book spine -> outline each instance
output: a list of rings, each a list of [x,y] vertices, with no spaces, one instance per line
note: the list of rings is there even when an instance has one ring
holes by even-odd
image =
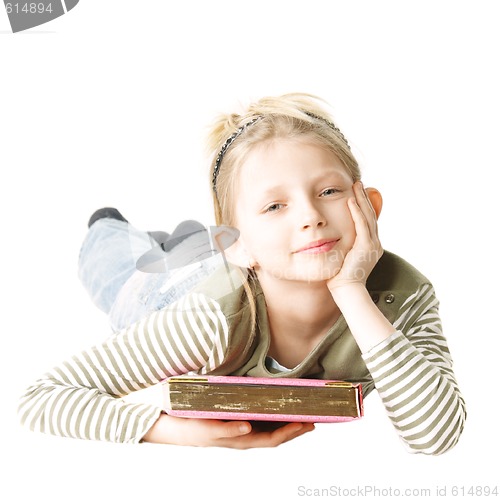
[[[359,417],[345,416],[328,416],[306,415],[294,415],[274,413],[274,414],[249,413],[229,412],[202,411],[188,410],[173,410],[167,409],[167,413],[172,416],[183,417],[206,419],[231,420],[241,420],[250,421],[254,420],[261,421],[303,422],[324,423],[337,423],[348,422],[359,419]]]

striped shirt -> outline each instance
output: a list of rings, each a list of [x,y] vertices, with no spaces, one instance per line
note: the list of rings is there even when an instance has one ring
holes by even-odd
[[[423,286],[402,305],[399,318],[393,325],[398,329],[393,335],[376,346],[363,356],[389,417],[403,442],[411,453],[441,454],[454,446],[461,435],[466,417],[465,404],[458,387],[452,368],[452,360],[441,327],[441,323],[438,313],[438,303],[431,285],[427,284]]]
[[[34,430],[61,436],[126,443],[138,443],[157,420],[162,410],[153,405],[124,401],[122,396],[158,383],[168,377],[189,372],[208,373],[220,366],[228,350],[231,325],[218,302],[201,293],[191,293],[176,303],[151,315],[100,344],[84,351],[51,370],[27,389],[19,404],[19,415],[22,423]],[[462,431],[465,419],[465,406],[453,374],[451,357],[441,330],[437,301],[432,286],[426,283],[413,293],[401,307],[394,325],[398,331],[362,356],[396,431],[409,451],[413,453],[440,454],[454,446]]]

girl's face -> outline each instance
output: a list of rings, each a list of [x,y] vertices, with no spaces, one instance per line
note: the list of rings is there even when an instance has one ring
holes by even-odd
[[[235,200],[236,225],[240,232],[240,243],[260,279],[265,277],[274,279],[313,282],[326,280],[335,275],[342,264],[346,253],[352,248],[355,237],[354,224],[347,205],[348,198],[353,196],[353,180],[343,165],[334,154],[310,141],[287,139],[280,139],[258,146],[252,150],[240,170]]]

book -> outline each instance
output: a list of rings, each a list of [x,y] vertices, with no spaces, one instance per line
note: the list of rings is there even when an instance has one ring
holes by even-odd
[[[243,420],[289,422],[343,422],[361,418],[363,414],[363,406],[362,389],[360,384],[341,381],[295,378],[240,377],[236,376],[180,376],[167,379],[163,384],[164,410],[172,416],[229,420]]]

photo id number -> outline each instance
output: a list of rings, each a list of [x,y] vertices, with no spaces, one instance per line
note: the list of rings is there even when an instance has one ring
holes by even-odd
[[[52,13],[52,4],[48,3],[46,6],[44,3],[6,3],[7,14],[15,13],[16,14],[33,14],[48,13]]]

